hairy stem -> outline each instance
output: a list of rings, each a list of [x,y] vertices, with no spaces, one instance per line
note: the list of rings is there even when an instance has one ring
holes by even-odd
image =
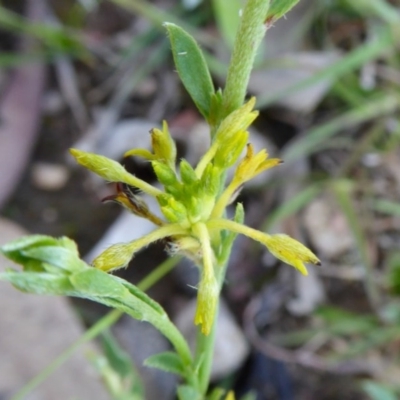
[[[270,0],[248,0],[244,8],[235,41],[231,61],[228,70],[226,85],[223,94],[223,101],[224,117],[240,107],[244,101],[247,89],[249,79],[257,50],[266,30],[264,23],[269,7]]]

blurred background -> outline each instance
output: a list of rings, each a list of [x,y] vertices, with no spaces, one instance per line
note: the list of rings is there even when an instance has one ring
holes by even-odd
[[[269,29],[259,52],[248,93],[256,96],[260,114],[250,135],[256,149],[267,148],[271,156],[282,158],[285,163],[245,186],[238,200],[244,203],[247,224],[270,233],[284,232],[307,244],[323,262],[321,267],[308,266],[310,274],[306,279],[245,238],[238,237],[230,262],[219,321],[213,380],[221,386],[234,388],[239,399],[251,392],[254,399],[299,400],[395,400],[400,398],[400,51],[400,0],[302,0],[290,13]],[[223,87],[242,0],[5,0],[0,3],[0,243],[4,243],[28,232],[70,237],[77,242],[82,256],[89,261],[112,243],[138,238],[152,229],[148,222],[127,214],[116,205],[100,201],[116,189],[75,165],[67,153],[70,146],[120,160],[127,149],[150,146],[149,130],[167,120],[181,156],[195,164],[209,144],[207,128],[177,77],[162,22],[173,22],[188,30],[203,47],[216,87]],[[174,399],[175,376],[140,366],[146,357],[169,346],[150,326],[122,317],[102,339],[77,349],[60,368],[52,362],[109,310],[89,302],[21,294],[3,282],[0,286],[0,400],[9,399],[49,365],[47,369],[20,399],[135,399],[125,377],[137,383],[137,393],[144,390],[146,399]],[[190,262],[182,261],[148,292],[162,304],[189,338],[193,335],[192,320],[197,272]],[[136,284],[167,258],[162,242],[140,253],[120,275]],[[133,159],[124,161],[127,169],[148,182],[155,182],[149,164]],[[0,259],[0,270],[11,265]],[[130,367],[129,355],[137,366]]]

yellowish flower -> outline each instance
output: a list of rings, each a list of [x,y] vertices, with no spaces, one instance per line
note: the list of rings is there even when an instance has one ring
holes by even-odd
[[[308,263],[317,265],[321,265],[320,261],[312,251],[296,240],[285,234],[275,234],[277,235],[266,236],[263,241],[269,250],[275,257],[288,264],[293,266],[297,269],[304,275],[309,275],[304,263]]]
[[[128,265],[133,256],[133,251],[129,243],[119,243],[113,245],[107,249],[97,257],[93,260],[92,265],[96,268],[101,270],[107,272],[125,267]]]
[[[235,396],[233,391],[229,391],[227,394],[227,395],[225,399],[226,400],[235,400]]]
[[[259,174],[264,171],[282,163],[282,160],[278,159],[268,159],[268,154],[265,148],[255,155],[253,146],[250,142],[247,146],[247,151],[246,155],[239,164],[236,170],[233,181],[236,187],[252,179]]]
[[[204,274],[200,282],[198,289],[197,301],[197,305],[195,317],[194,321],[195,325],[201,325],[201,331],[204,335],[208,335],[211,331],[215,317],[219,293],[219,286],[215,278],[214,274]]]

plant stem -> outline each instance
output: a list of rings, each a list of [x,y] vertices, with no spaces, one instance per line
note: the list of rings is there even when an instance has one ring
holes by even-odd
[[[230,62],[225,89],[223,93],[223,112],[221,116],[221,120],[233,111],[241,107],[244,101],[251,70],[252,69],[257,49],[266,30],[264,22],[269,6],[269,0],[248,0],[245,6],[241,20],[235,40],[232,57]],[[208,388],[214,351],[215,335],[219,302],[218,297],[216,309],[217,310],[211,330],[210,335],[204,335],[199,327],[197,332],[196,351],[194,365],[198,370],[198,388],[200,393],[204,396]],[[218,280],[221,288],[224,277],[219,275]],[[199,169],[195,172],[199,175]],[[214,267],[214,272],[218,269]],[[221,271],[226,269],[220,268]]]
[[[141,282],[137,285],[141,290],[145,291],[154,285],[164,276],[174,268],[180,260],[180,257],[170,257],[164,261],[156,268],[140,281]]]
[[[211,331],[209,335],[204,335],[201,331],[200,327],[197,328],[196,346],[196,351],[194,363],[195,367],[199,365],[198,374],[198,388],[200,393],[205,397],[209,384],[212,364],[214,351],[215,335],[218,316],[219,308],[219,298],[218,298],[216,307],[217,309]]]
[[[236,36],[232,56],[228,70],[226,85],[223,94],[223,105],[224,113],[222,117],[226,116],[241,106],[244,101],[247,89],[249,79],[257,50],[266,30],[264,23],[268,11],[270,0],[248,0],[244,8],[242,16]]]

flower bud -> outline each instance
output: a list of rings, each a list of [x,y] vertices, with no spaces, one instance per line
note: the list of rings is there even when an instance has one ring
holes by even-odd
[[[192,184],[198,180],[197,176],[193,168],[192,167],[186,160],[182,159],[180,163],[180,173],[182,182],[189,185]]]
[[[185,206],[174,198],[172,195],[167,194],[163,194],[159,196],[158,195],[157,199],[159,203],[161,211],[168,221],[173,222],[180,222],[187,219],[187,211]]]
[[[312,251],[296,240],[285,234],[277,234],[270,236],[266,236],[263,242],[274,256],[280,260],[288,264],[293,266],[297,269],[304,275],[308,275],[308,272],[303,263],[309,263],[317,265],[321,265],[320,261]]]
[[[152,165],[155,173],[159,182],[163,185],[167,187],[176,185],[178,182],[175,173],[170,167],[163,163],[158,161],[152,161]]]
[[[236,162],[240,156],[248,140],[249,133],[246,131],[237,131],[234,135],[223,142],[221,142],[219,147],[216,153],[214,160],[215,165],[222,169],[226,169],[232,167]]]
[[[255,97],[252,97],[248,102],[238,109],[234,111],[225,118],[221,123],[217,131],[215,136],[215,140],[220,142],[222,145],[226,144],[226,140],[231,137],[235,135],[239,131],[245,131],[258,115],[258,111],[252,111],[255,104]]]
[[[103,271],[108,272],[121,268],[126,267],[129,263],[133,256],[134,252],[129,244],[120,244],[115,244],[110,247],[93,260],[92,264],[95,268]]]
[[[222,173],[220,168],[217,167],[210,163],[207,166],[202,175],[200,185],[201,191],[205,194],[215,199],[220,190],[221,182],[221,177]]]
[[[204,335],[208,335],[211,331],[214,321],[216,315],[219,292],[219,287],[214,275],[212,274],[207,274],[203,273],[203,275],[199,285],[197,299],[197,305],[194,323],[197,325],[201,325],[201,331]]]
[[[121,164],[115,161],[103,156],[97,154],[81,151],[77,149],[72,148],[70,151],[71,155],[75,158],[78,163],[93,172],[97,174],[106,180],[113,182],[126,182],[130,175]]]
[[[250,142],[247,146],[247,151],[245,157],[242,159],[237,168],[234,175],[234,181],[237,186],[252,179],[260,173],[266,170],[282,163],[282,160],[278,159],[268,159],[268,154],[265,149],[261,150],[258,154],[254,154],[254,150],[253,146]]]
[[[173,170],[175,166],[176,154],[177,152],[175,143],[170,134],[168,128],[166,121],[163,121],[163,129],[161,130],[155,128],[150,132],[153,151],[156,159],[166,162]]]

